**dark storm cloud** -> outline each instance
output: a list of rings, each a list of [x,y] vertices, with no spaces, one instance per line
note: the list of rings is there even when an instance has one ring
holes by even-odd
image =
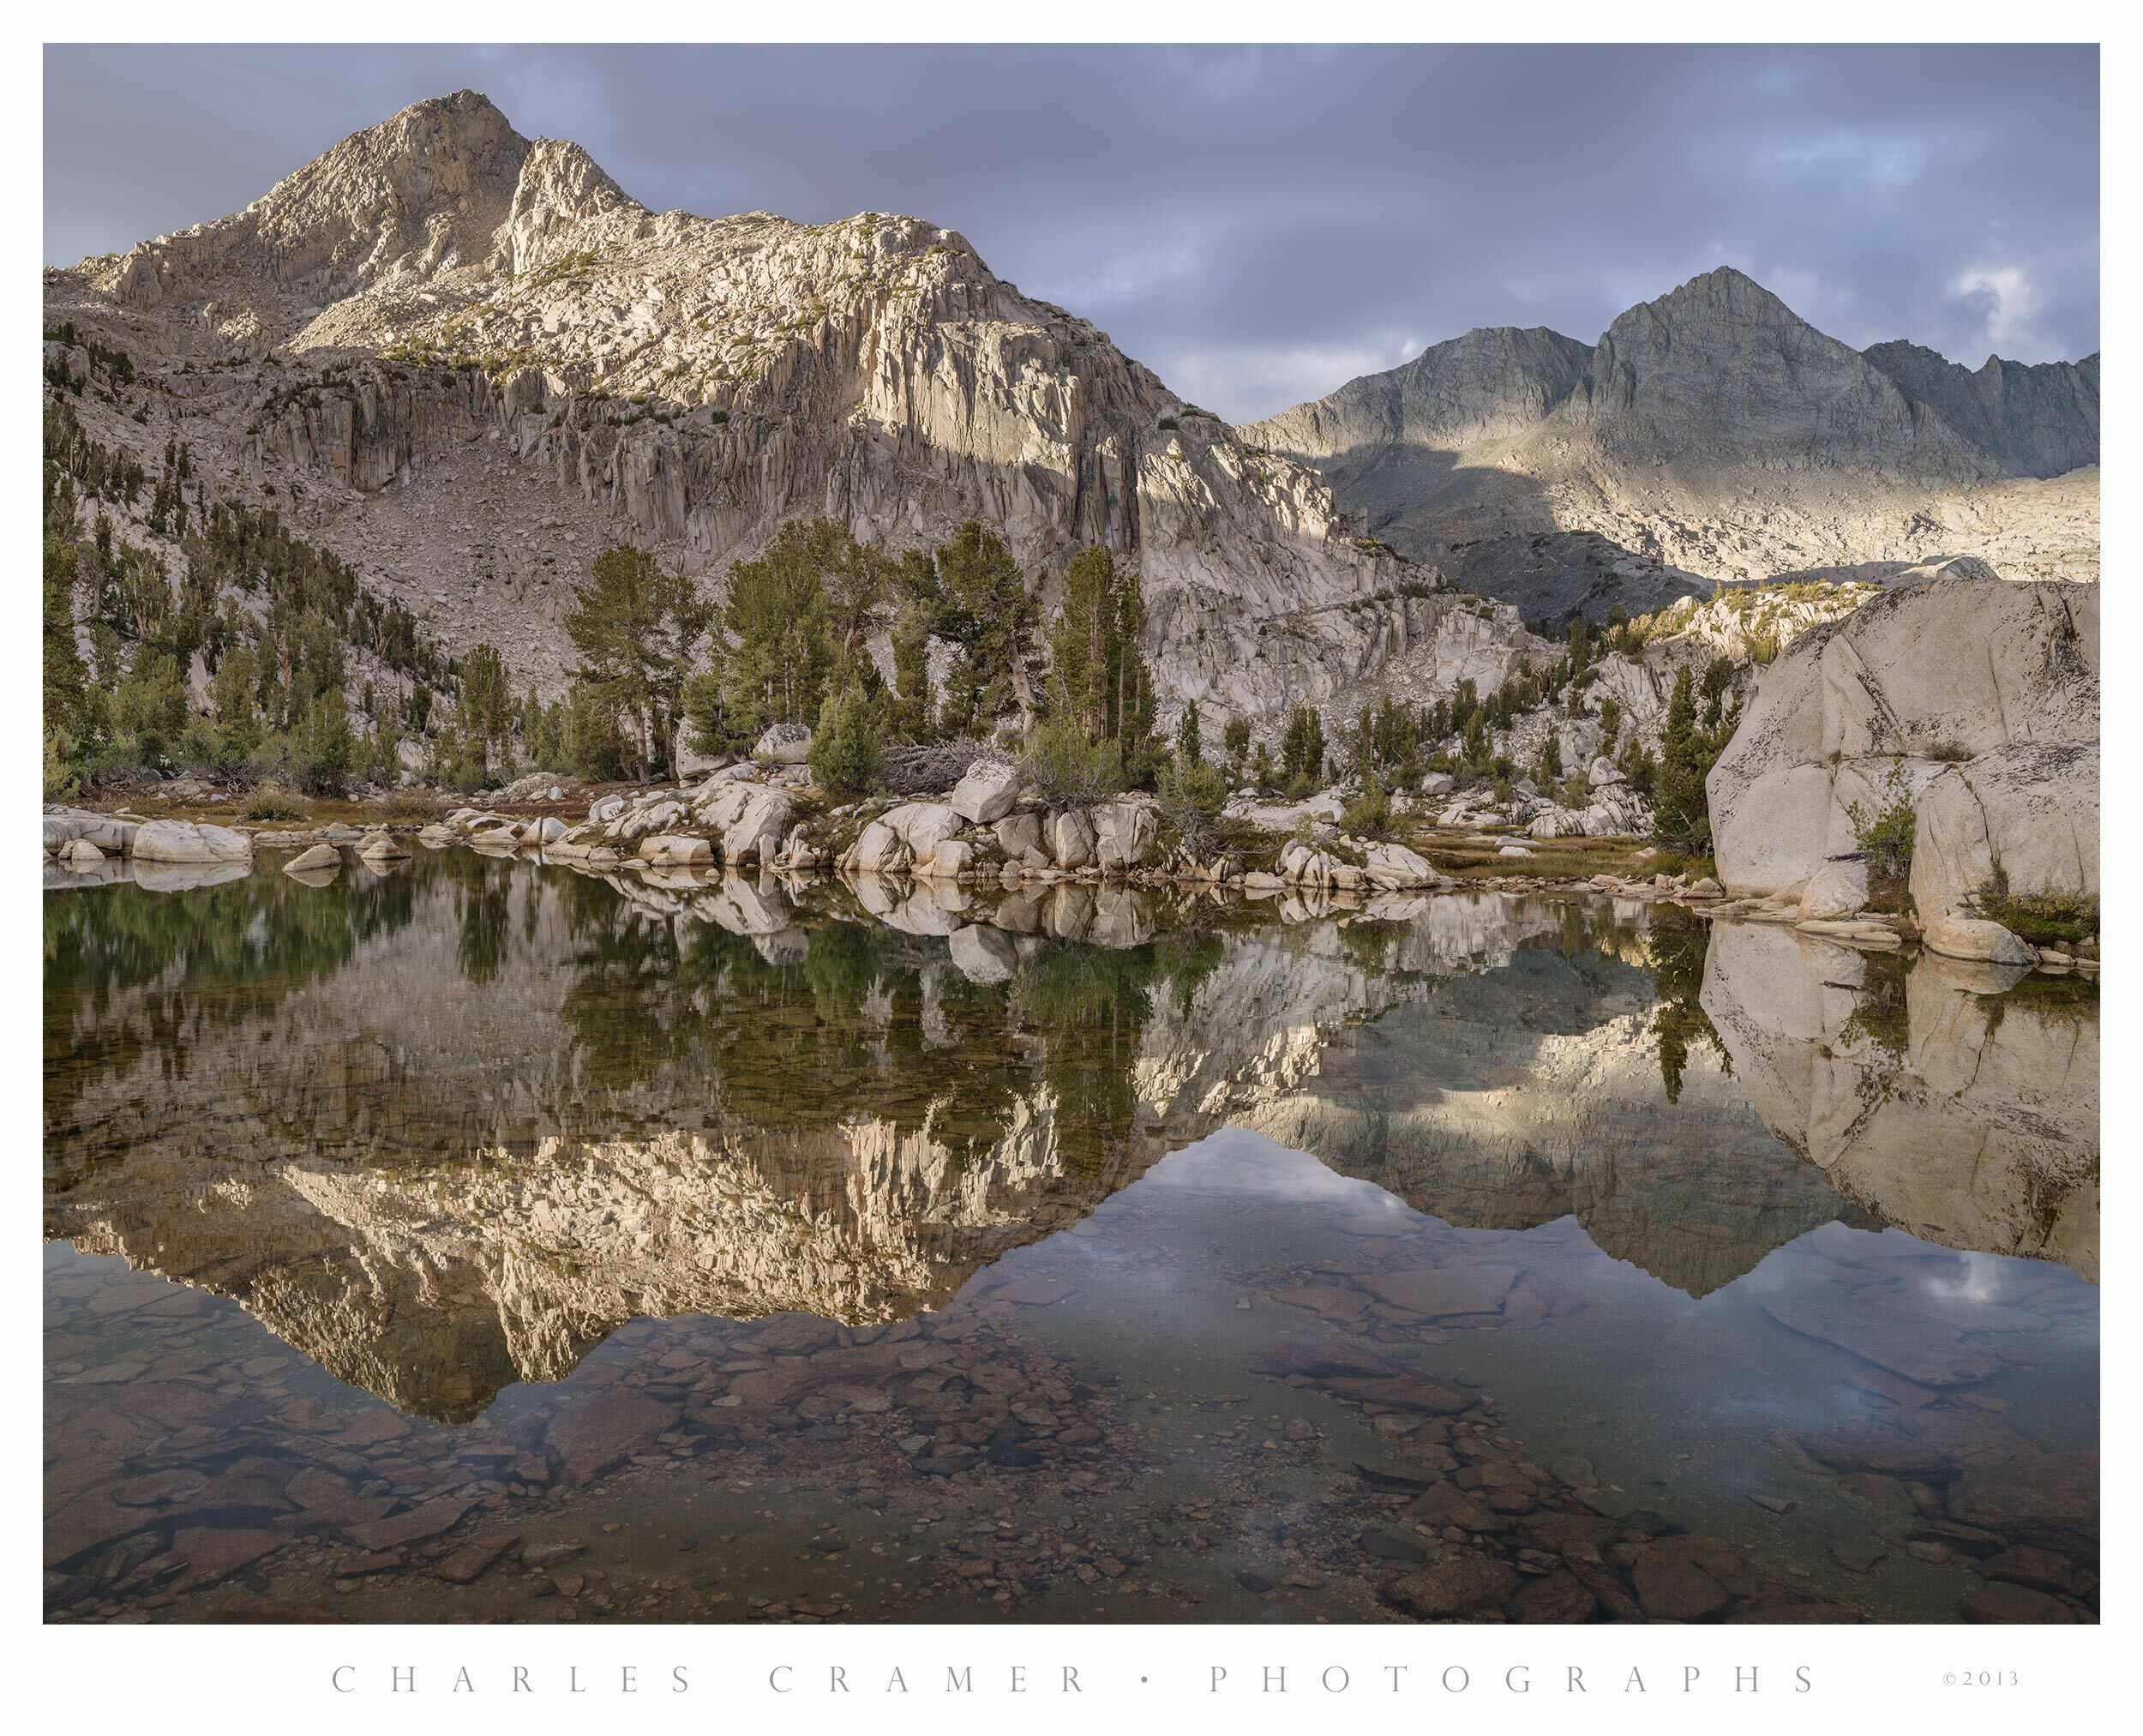
[[[1270,413],[1479,324],[1545,324],[1590,341],[1619,310],[1722,262],[1745,269],[1819,327],[1857,345],[1906,335],[1975,366],[1991,351],[2026,361],[2080,357],[2098,344],[2098,65],[2092,48],[617,48],[375,47],[51,49],[46,57],[45,259],[62,264],[236,209],[339,138],[417,99],[466,86],[487,92],[523,133],[577,140],[642,202],[713,215],[759,207],[816,222],[870,208],[909,213],[962,231],[1000,275],[1092,318],[1189,398],[1238,420]]]

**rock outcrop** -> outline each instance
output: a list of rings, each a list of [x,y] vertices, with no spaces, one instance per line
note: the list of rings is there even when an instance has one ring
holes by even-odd
[[[1739,728],[1707,780],[1720,879],[1738,897],[1821,887],[1828,908],[1837,904],[1834,862],[1861,850],[1856,805],[1864,820],[1902,805],[1915,814],[1910,891],[1922,923],[1967,915],[1974,895],[1999,886],[2015,894],[2052,891],[2098,894],[2099,628],[2097,587],[1945,577],[1887,594],[1840,621],[1808,633],[1765,670]]]
[[[1972,552],[2019,579],[2096,579],[2098,358],[2029,368],[1993,358],[1975,375],[1910,344],[1885,344],[1862,354],[1816,330],[1742,273],[1721,267],[1624,313],[1591,347],[1550,331],[1479,330],[1242,431],[1248,439],[1313,463],[1371,532],[1470,589],[1517,604],[1526,618],[1650,611],[1711,583]]]
[[[183,864],[250,862],[254,844],[245,832],[212,825],[169,820],[156,820],[141,823],[135,832],[130,853],[139,861]]]

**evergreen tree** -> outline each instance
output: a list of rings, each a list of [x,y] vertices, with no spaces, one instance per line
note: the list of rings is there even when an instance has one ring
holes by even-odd
[[[1290,790],[1300,788],[1305,794],[1324,779],[1326,748],[1321,717],[1312,706],[1296,706],[1292,709],[1282,744],[1281,778]]]
[[[1016,709],[1023,730],[1036,714],[1035,604],[1001,538],[971,520],[931,556],[904,560],[898,573],[901,587],[921,612],[928,634],[957,647],[939,701],[938,724],[946,734],[981,733]]]
[[[567,633],[584,661],[575,677],[623,728],[634,744],[640,778],[651,778],[656,764],[667,762],[695,648],[706,630],[708,613],[681,571],[666,572],[651,553],[625,544],[597,556],[587,581],[575,586],[574,604],[563,619]]]
[[[1176,747],[1179,755],[1192,766],[1203,763],[1200,718],[1196,703],[1186,701],[1180,714],[1176,732]]]
[[[859,682],[827,696],[821,708],[810,746],[809,764],[814,784],[831,796],[849,800],[869,793],[877,786],[881,762],[880,742],[885,730],[881,702],[866,693]]]
[[[1252,740],[1252,729],[1247,718],[1239,716],[1230,718],[1223,727],[1223,745],[1228,759],[1232,776],[1239,778],[1249,754]]]
[[[509,739],[511,712],[510,687],[502,656],[495,646],[480,642],[461,660],[457,721],[471,748],[488,771],[495,752],[505,749]]]
[[[1726,744],[1724,737],[1705,730],[1698,722],[1694,684],[1686,664],[1678,673],[1663,728],[1654,798],[1654,840],[1665,846],[1691,854],[1708,853],[1711,847],[1711,830],[1704,779]]]
[[[321,794],[339,790],[353,766],[357,744],[350,727],[345,700],[339,687],[316,695],[290,745],[290,771],[302,789]]]
[[[75,544],[49,532],[44,539],[43,593],[43,721],[45,751],[48,765],[69,760],[80,746],[88,676],[75,637],[75,599],[78,559]]]
[[[911,601],[901,607],[890,636],[897,696],[892,710],[892,726],[897,736],[915,742],[928,742],[934,737],[934,712],[928,665],[929,631],[922,609]]]

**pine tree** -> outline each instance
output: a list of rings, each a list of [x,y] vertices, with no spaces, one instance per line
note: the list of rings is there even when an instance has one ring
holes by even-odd
[[[1186,701],[1180,714],[1176,732],[1176,745],[1179,754],[1191,765],[1202,764],[1202,744],[1199,713],[1195,702]]]
[[[1705,778],[1724,743],[1714,740],[1697,722],[1695,689],[1686,664],[1678,673],[1663,728],[1654,803],[1654,839],[1664,846],[1694,854],[1708,853],[1712,844]]]
[[[510,687],[502,656],[496,647],[488,643],[478,643],[464,657],[460,666],[457,723],[472,750],[488,772],[495,751],[504,749],[509,739],[511,712]]]
[[[1281,777],[1290,790],[1300,788],[1305,795],[1324,779],[1326,748],[1321,717],[1312,706],[1294,707],[1282,740]]]
[[[879,741],[885,730],[880,706],[855,682],[826,697],[816,723],[809,753],[809,763],[813,782],[829,794],[845,800],[868,794],[877,784],[881,760]]]
[[[957,647],[940,696],[939,724],[947,733],[981,732],[1016,709],[1023,730],[1036,715],[1035,604],[1001,538],[971,520],[930,557],[903,560],[899,573],[899,585],[922,613],[929,634]]]
[[[656,764],[666,764],[694,650],[707,629],[708,611],[681,571],[665,571],[651,553],[622,544],[596,557],[588,581],[575,586],[574,604],[562,622],[583,663],[575,677],[613,718],[621,721],[635,746],[639,776],[651,778]]]
[[[76,545],[62,537],[48,533],[44,539],[43,597],[43,724],[47,762],[69,760],[78,749],[88,677],[75,638],[75,598],[78,562]]]
[[[912,602],[903,606],[896,618],[891,637],[897,698],[893,707],[892,726],[898,736],[918,742],[933,739],[934,712],[928,664],[929,632],[922,610]]]

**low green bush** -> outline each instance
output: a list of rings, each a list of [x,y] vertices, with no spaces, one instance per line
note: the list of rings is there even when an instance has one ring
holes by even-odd
[[[272,784],[261,784],[249,793],[241,810],[242,818],[250,821],[302,820],[311,817],[312,805],[296,791]]]
[[[1121,754],[1114,741],[1092,742],[1075,724],[1063,722],[1043,724],[1031,741],[1022,761],[1023,776],[1045,800],[1052,802],[1092,804],[1122,792],[1125,784]]]

